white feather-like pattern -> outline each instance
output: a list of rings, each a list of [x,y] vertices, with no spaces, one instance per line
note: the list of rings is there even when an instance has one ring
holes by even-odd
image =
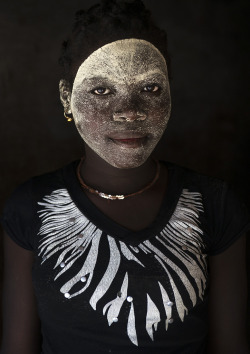
[[[105,235],[108,243],[110,258],[106,269],[100,281],[89,300],[90,305],[96,310],[97,303],[105,294],[109,294],[110,288],[116,277],[124,261],[135,262],[134,267],[148,268],[143,261],[147,255],[152,254],[166,276],[172,289],[172,295],[160,282],[156,283],[161,292],[165,313],[166,331],[168,327],[168,320],[174,313],[172,308],[166,305],[167,300],[174,302],[178,316],[183,321],[188,312],[178,285],[181,281],[185,288],[194,307],[197,302],[197,297],[203,298],[207,277],[207,266],[202,253],[204,247],[202,237],[203,233],[200,224],[199,215],[203,210],[202,199],[200,193],[190,192],[184,189],[174,212],[169,222],[158,235],[134,246],[118,241],[109,235]],[[99,245],[103,232],[86,218],[73,202],[67,190],[59,189],[44,197],[42,202],[37,203],[42,207],[39,213],[42,223],[39,233],[41,239],[39,247],[42,263],[54,256],[55,260],[54,268],[58,270],[55,279],[73,269],[74,263],[83,259],[83,264],[80,270],[63,285],[60,290],[64,294],[70,294],[69,298],[80,295],[89,287],[94,276],[95,268],[98,261]],[[103,314],[107,316],[108,324],[112,324],[114,318],[118,317],[122,306],[124,306],[129,286],[131,274],[127,271],[124,275],[123,282],[117,292],[123,294],[119,297],[115,297],[103,307]],[[162,318],[155,300],[149,296],[145,288],[145,293],[141,294],[141,298],[146,298],[147,304],[147,314],[145,314],[145,329],[153,341],[153,329],[157,331],[157,324]],[[138,340],[136,332],[136,302],[131,304],[127,327],[127,334],[133,344],[138,345]],[[81,289],[74,293],[72,289],[75,284],[81,281],[81,278],[86,276],[86,280]],[[171,253],[171,259],[165,255]],[[130,289],[130,295],[133,295],[133,289]],[[80,233],[83,237],[79,238]]]

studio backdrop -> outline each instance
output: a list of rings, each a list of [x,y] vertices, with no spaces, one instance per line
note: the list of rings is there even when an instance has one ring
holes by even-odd
[[[167,31],[171,58],[171,76],[172,114],[165,134],[157,149],[157,155],[162,158],[193,169],[199,172],[224,179],[231,183],[244,201],[250,206],[249,177],[250,179],[249,102],[249,20],[247,16],[250,7],[248,1],[240,0],[189,0],[165,0],[144,0],[145,3],[152,12],[158,24]],[[83,153],[83,144],[73,124],[66,121],[59,98],[58,86],[60,75],[58,60],[62,42],[67,38],[72,26],[75,11],[97,3],[92,0],[50,0],[1,0],[0,7],[0,104],[1,118],[0,139],[1,149],[1,184],[0,203],[1,209],[7,197],[16,186],[32,176],[56,169],[73,160],[81,157]]]

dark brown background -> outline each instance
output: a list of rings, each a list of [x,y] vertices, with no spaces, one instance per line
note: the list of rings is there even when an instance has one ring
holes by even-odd
[[[161,157],[210,175],[222,178],[232,183],[246,203],[250,206],[250,194],[248,183],[250,175],[249,159],[249,83],[250,79],[248,67],[249,57],[249,1],[237,0],[214,1],[210,0],[181,0],[175,1],[145,0],[160,26],[167,30],[169,39],[169,48],[172,59],[172,71],[173,79],[171,84],[173,105],[172,117],[162,143],[157,150]],[[0,0],[0,98],[1,126],[0,130],[1,172],[1,185],[0,201],[1,207],[13,188],[31,176],[55,169],[82,155],[82,143],[73,125],[66,122],[59,100],[58,89],[59,71],[57,62],[60,51],[60,45],[70,31],[75,10],[88,7],[97,1],[61,0],[21,0]]]

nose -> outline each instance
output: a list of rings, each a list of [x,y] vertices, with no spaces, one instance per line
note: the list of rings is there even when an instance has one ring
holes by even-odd
[[[138,111],[134,110],[121,110],[114,112],[113,117],[114,121],[125,122],[132,122],[136,120],[139,121],[144,121],[146,118],[146,114],[143,112]]]

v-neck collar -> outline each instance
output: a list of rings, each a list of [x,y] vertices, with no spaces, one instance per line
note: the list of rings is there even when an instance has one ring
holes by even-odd
[[[63,168],[63,174],[64,182],[72,200],[81,212],[98,228],[107,234],[122,241],[135,245],[160,233],[166,225],[174,212],[183,188],[183,169],[169,162],[162,162],[166,165],[168,172],[168,183],[162,204],[156,218],[150,225],[143,229],[138,231],[132,231],[114,221],[100,211],[89,199],[83,191],[77,178],[76,171],[79,161],[78,160]]]

